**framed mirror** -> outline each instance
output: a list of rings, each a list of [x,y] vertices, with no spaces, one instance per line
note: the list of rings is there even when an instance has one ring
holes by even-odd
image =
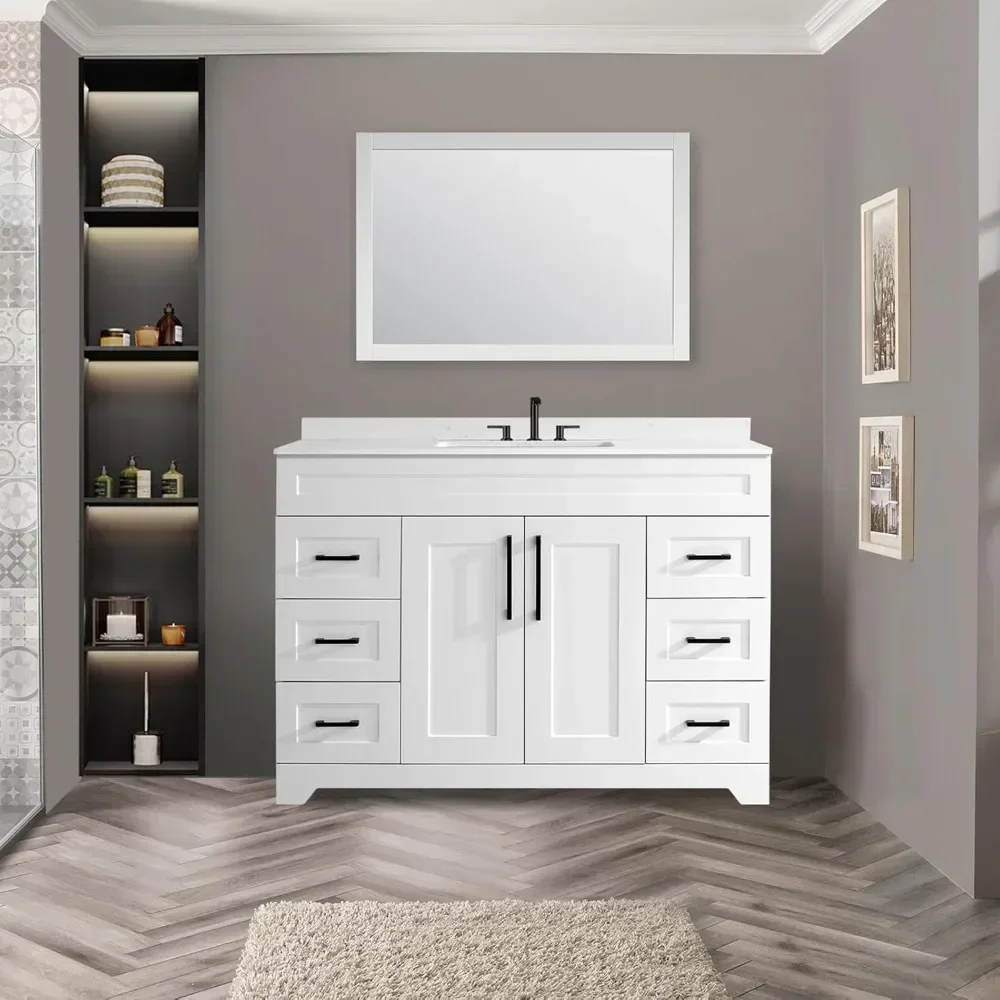
[[[690,146],[688,133],[358,133],[357,138],[357,359],[364,360],[689,360],[690,225]]]

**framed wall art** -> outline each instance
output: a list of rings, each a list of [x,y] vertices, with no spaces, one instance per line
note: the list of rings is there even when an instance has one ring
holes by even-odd
[[[908,382],[910,378],[910,299],[909,188],[899,188],[862,205],[861,212],[862,279],[862,383]]]
[[[899,560],[911,560],[913,556],[913,416],[908,416],[860,417],[859,468],[859,549]]]

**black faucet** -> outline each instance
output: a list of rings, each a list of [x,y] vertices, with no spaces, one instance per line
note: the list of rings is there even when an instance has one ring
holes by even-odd
[[[539,412],[541,403],[541,399],[534,395],[530,400],[530,433],[528,439],[530,441],[540,441],[539,428]]]

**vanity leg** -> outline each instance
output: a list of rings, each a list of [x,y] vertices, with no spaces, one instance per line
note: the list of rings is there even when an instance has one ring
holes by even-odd
[[[317,789],[315,784],[306,776],[301,774],[294,765],[278,765],[276,771],[276,805],[301,805],[306,803]]]
[[[729,784],[730,790],[738,802],[742,805],[770,805],[770,784],[769,765],[741,765],[739,774],[733,774]]]

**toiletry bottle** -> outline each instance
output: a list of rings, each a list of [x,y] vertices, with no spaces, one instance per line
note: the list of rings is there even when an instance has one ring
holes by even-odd
[[[164,314],[156,324],[159,331],[159,346],[176,346],[183,344],[183,328],[181,323],[174,313],[174,309],[171,303],[167,303],[164,309]]]
[[[122,498],[137,498],[137,480],[138,472],[135,455],[129,457],[128,465],[119,472],[119,496]]]
[[[177,470],[176,461],[171,461],[169,469],[161,476],[161,496],[165,498],[184,498],[184,475]]]
[[[100,474],[95,478],[94,485],[94,496],[100,498],[110,498],[114,496],[113,481],[108,473],[105,465],[102,465]]]

